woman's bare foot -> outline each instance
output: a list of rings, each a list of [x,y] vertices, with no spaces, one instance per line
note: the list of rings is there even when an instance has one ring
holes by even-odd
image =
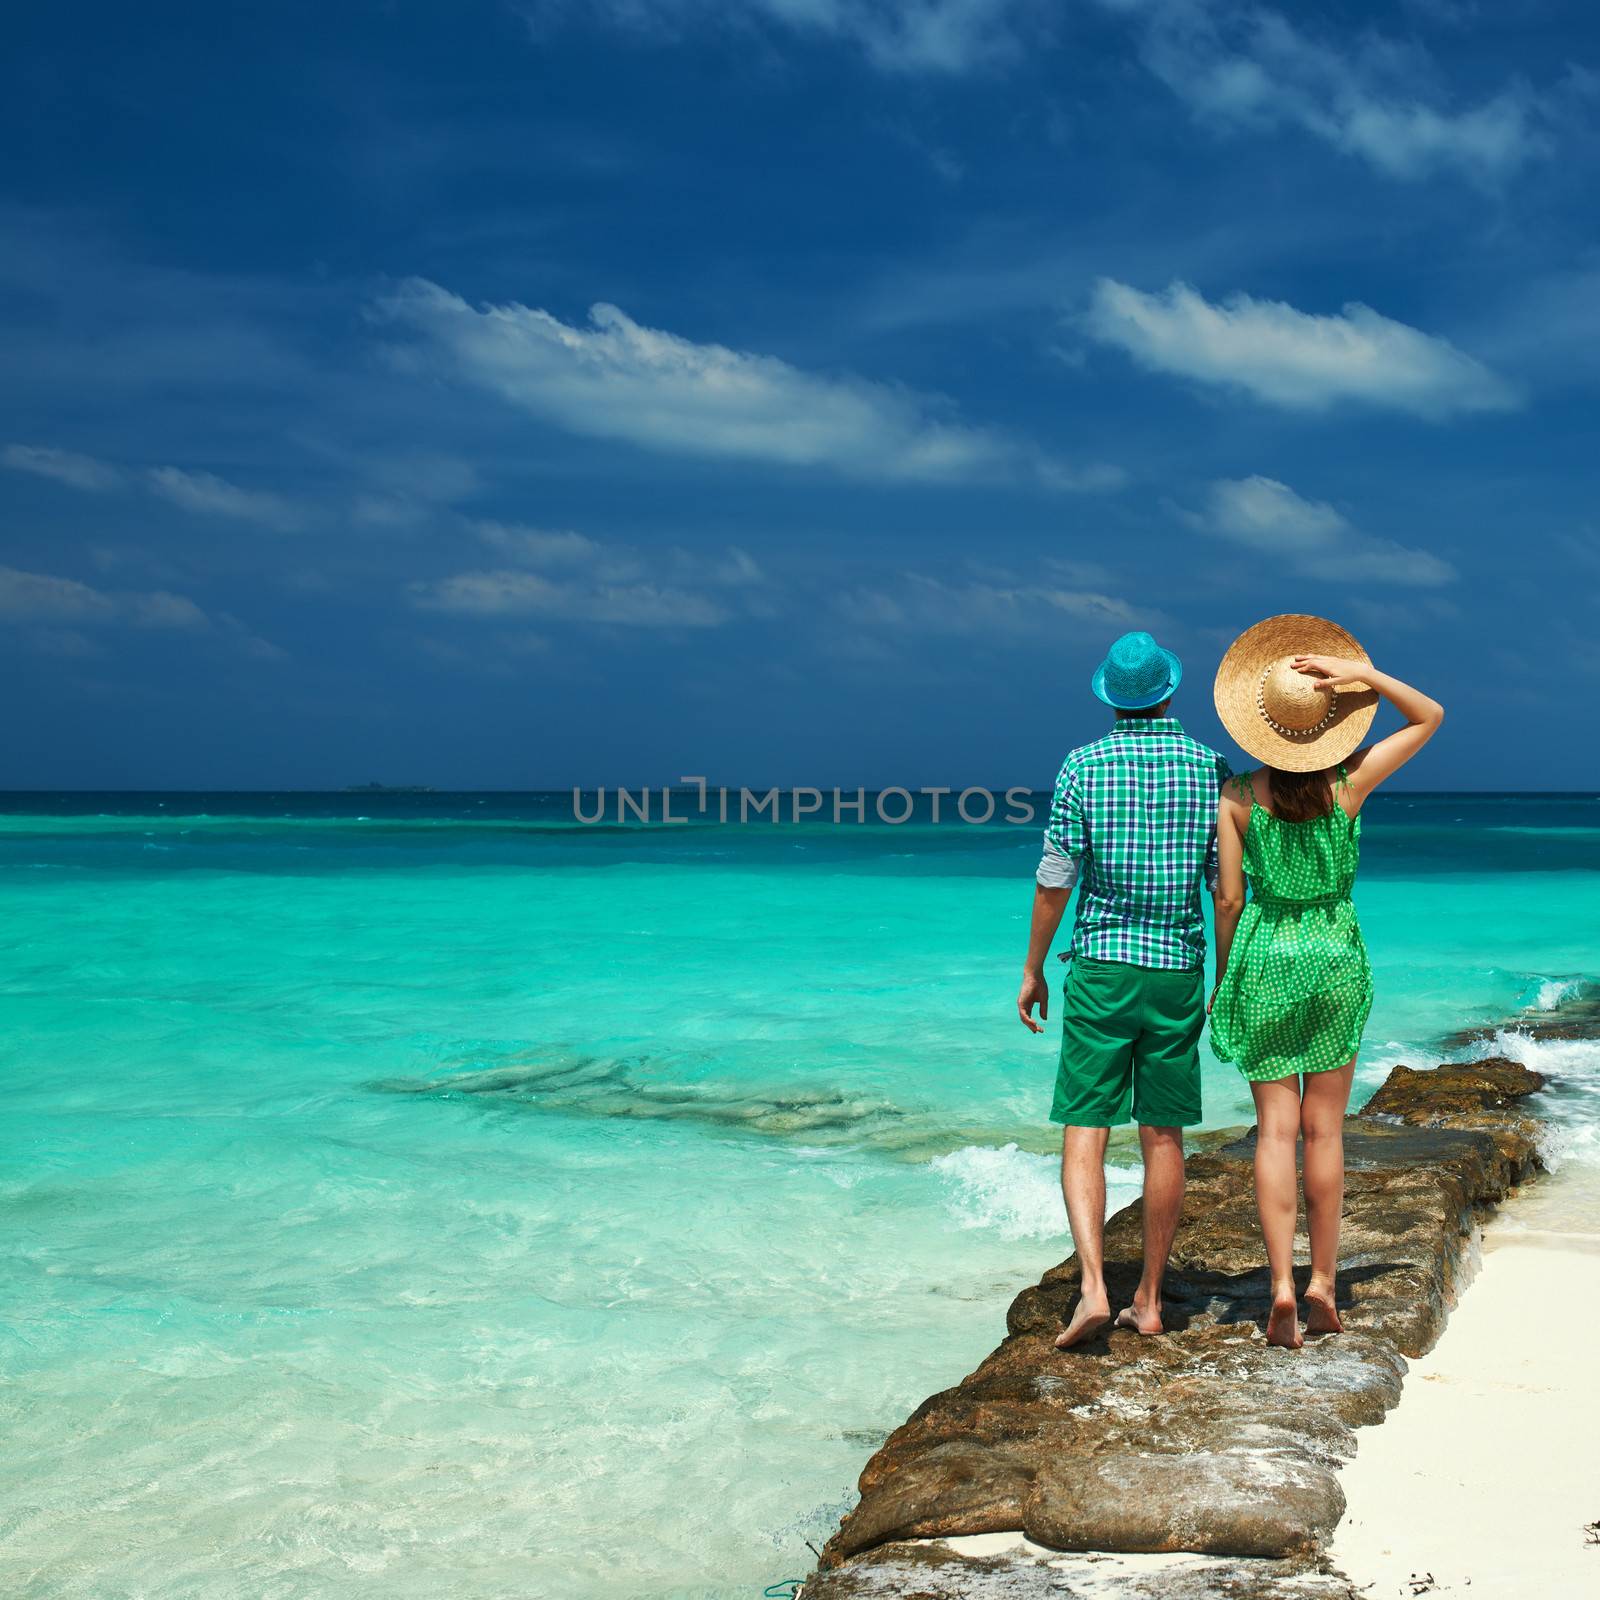
[[[1270,1344],[1289,1349],[1300,1349],[1303,1343],[1298,1321],[1298,1306],[1292,1290],[1286,1295],[1278,1295],[1274,1299],[1267,1323],[1267,1339]]]
[[[1101,1331],[1111,1320],[1108,1300],[1103,1291],[1097,1298],[1081,1297],[1068,1325],[1054,1340],[1057,1349],[1069,1349],[1088,1341]]]
[[[1338,1333],[1343,1331],[1342,1321],[1337,1310],[1335,1292],[1332,1286],[1313,1282],[1306,1291],[1306,1332],[1312,1334]]]
[[[1157,1335],[1165,1332],[1160,1301],[1142,1303],[1136,1295],[1134,1302],[1118,1313],[1115,1319],[1115,1327],[1148,1336]]]

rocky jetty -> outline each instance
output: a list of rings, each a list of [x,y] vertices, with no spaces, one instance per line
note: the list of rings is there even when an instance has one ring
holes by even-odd
[[[1321,1547],[1345,1508],[1336,1469],[1354,1452],[1353,1429],[1379,1421],[1398,1399],[1407,1359],[1428,1349],[1440,1333],[1471,1253],[1475,1223],[1539,1169],[1536,1120],[1521,1107],[1545,1080],[1510,1060],[1493,1058],[1417,1072],[1400,1066],[1346,1128],[1347,1190],[1339,1294],[1345,1334],[1308,1339],[1302,1351],[1275,1349],[1263,1337],[1269,1282],[1254,1209],[1253,1130],[1189,1161],[1189,1188],[1166,1289],[1167,1337],[1113,1331],[1075,1353],[1053,1348],[1078,1289],[1076,1257],[1052,1269],[1010,1305],[1007,1338],[970,1376],[924,1402],[865,1465],[858,1503],[828,1543],[804,1600],[1099,1594],[1184,1596],[1343,1595],[1348,1591],[1321,1561]],[[1126,1303],[1139,1276],[1141,1208],[1136,1201],[1107,1222],[1107,1276],[1114,1304]],[[1148,1577],[1116,1572],[1115,1552],[1188,1552]]]

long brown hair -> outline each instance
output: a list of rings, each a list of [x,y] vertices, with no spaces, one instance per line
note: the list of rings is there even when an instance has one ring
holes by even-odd
[[[1297,822],[1312,820],[1330,813],[1335,802],[1329,768],[1308,772],[1291,772],[1268,766],[1273,813],[1284,821]]]

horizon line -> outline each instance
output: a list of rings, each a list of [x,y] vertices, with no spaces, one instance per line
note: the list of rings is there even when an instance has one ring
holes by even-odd
[[[666,792],[696,795],[699,785],[647,783],[604,783],[584,785],[572,784],[526,788],[455,788],[421,785],[308,787],[290,784],[266,787],[42,787],[0,788],[0,800],[14,796],[252,796],[295,795],[373,799],[466,796],[514,796],[596,794],[603,790]],[[814,790],[872,795],[903,791],[926,799],[929,790],[954,796],[966,791],[984,791],[1001,797],[1014,790],[1032,796],[1053,794],[1052,787],[1035,788],[1021,785],[939,785],[787,784],[708,784],[707,790],[746,790],[763,793],[773,790],[785,794]],[[1452,798],[1464,796],[1513,797],[1533,795],[1600,799],[1600,787],[1577,789],[1543,788],[1464,788],[1416,789],[1384,786],[1373,795]]]

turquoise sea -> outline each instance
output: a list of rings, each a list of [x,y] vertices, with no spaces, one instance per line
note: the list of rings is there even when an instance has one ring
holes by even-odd
[[[959,1378],[998,1340],[1010,1297],[1069,1250],[1046,1120],[1057,1040],[1025,1034],[1013,1012],[1039,828],[954,822],[581,827],[567,795],[15,795],[0,797],[0,1047],[3,1051],[0,1592],[14,1600],[345,1597],[748,1597],[807,1568],[873,1446],[925,1395]],[[1369,805],[1358,904],[1377,972],[1377,999],[1357,1082],[1368,1091],[1394,1062],[1433,1063],[1453,1029],[1557,1007],[1600,969],[1600,796],[1380,795]],[[1600,1163],[1600,1044],[1533,1042],[1512,1032],[1501,1046],[1563,1075],[1549,1101],[1556,1163]],[[1247,1121],[1250,1098],[1232,1068],[1208,1064],[1207,1123]],[[1138,1185],[1126,1140],[1113,1146],[1113,1206]]]

